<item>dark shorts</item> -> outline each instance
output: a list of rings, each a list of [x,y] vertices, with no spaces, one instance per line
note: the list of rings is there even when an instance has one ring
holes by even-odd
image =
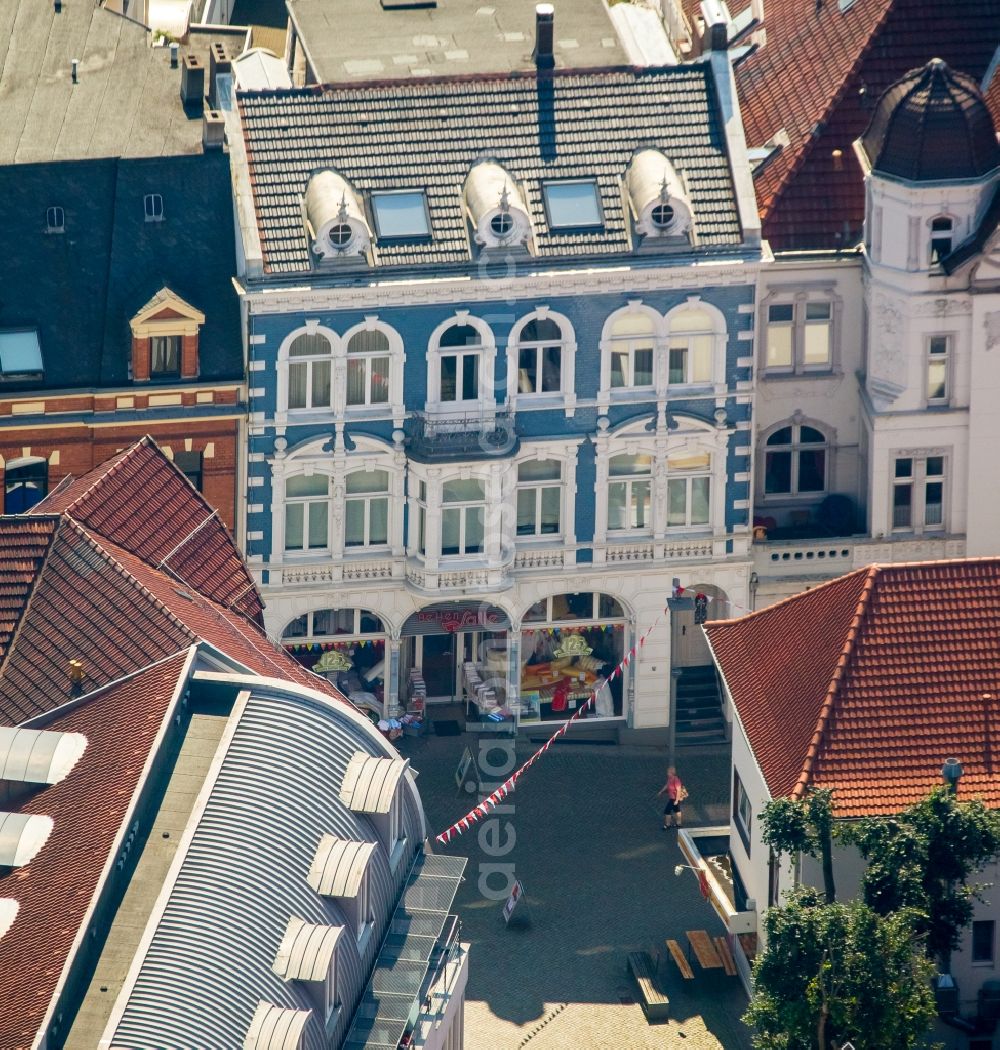
[[[680,813],[682,809],[682,803],[674,800],[668,799],[664,809],[664,815],[669,815],[675,812]]]

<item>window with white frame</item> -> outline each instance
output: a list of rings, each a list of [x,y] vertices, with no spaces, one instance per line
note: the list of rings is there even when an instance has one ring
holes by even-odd
[[[815,427],[796,423],[777,429],[766,439],[764,454],[764,495],[813,495],[826,491],[827,437]]]
[[[329,500],[330,481],[326,474],[314,474],[309,476],[299,475],[287,478],[285,484],[285,550],[290,552],[323,549],[328,546]]]
[[[667,462],[667,528],[687,528],[707,525],[710,520],[711,457],[708,452],[669,455]]]
[[[534,318],[521,329],[517,344],[517,382],[516,391],[520,395],[559,393],[562,388],[562,373],[563,335],[559,325],[550,318]]]
[[[772,302],[767,305],[765,348],[765,367],[768,372],[791,373],[828,370],[832,367],[833,351],[833,302],[828,299],[809,299],[800,296],[793,301]]]
[[[952,219],[946,216],[939,216],[932,219],[930,226],[931,231],[930,246],[930,261],[931,265],[937,264],[952,251],[954,226]]]
[[[440,351],[437,364],[439,383],[438,393],[440,402],[447,403],[478,400],[480,393],[480,371],[482,344],[480,333],[472,326],[459,324],[448,328],[442,335],[439,342]]]
[[[945,457],[941,455],[895,457],[893,462],[892,483],[892,529],[902,531],[942,530],[945,525],[944,505],[945,487]]]
[[[948,403],[950,395],[949,386],[949,369],[951,353],[951,337],[947,335],[934,335],[928,338],[927,349],[927,400],[930,405],[944,405]]]
[[[444,482],[442,489],[442,521],[441,556],[483,554],[486,501],[485,484],[483,480],[471,478]]]
[[[384,332],[375,329],[359,331],[352,336],[347,345],[347,370],[346,401],[347,407],[368,406],[386,404],[389,400],[390,352],[389,341]]]
[[[328,339],[319,333],[304,333],[293,339],[288,352],[288,410],[303,409],[329,408],[331,404],[331,378],[332,348]]]
[[[609,459],[608,504],[608,531],[648,531],[651,527],[652,456],[644,454],[620,454]]]
[[[346,548],[380,546],[388,543],[389,488],[390,480],[388,472],[383,470],[359,470],[346,476],[345,533],[344,542]]]
[[[654,359],[656,340],[654,323],[651,317],[643,312],[622,312],[613,320],[610,335],[610,385],[612,389],[652,387],[654,380]]]
[[[697,309],[683,309],[671,315],[668,348],[668,380],[671,385],[694,384],[704,384],[712,381],[715,337],[712,319],[706,311]]]
[[[562,479],[562,464],[557,460],[529,460],[518,464],[516,532],[517,536],[526,538],[559,535],[561,531]]]
[[[733,779],[732,810],[733,821],[748,856],[751,849],[752,805],[749,797],[738,774],[734,768]]]
[[[417,487],[416,512],[411,521],[415,520],[416,536],[411,538],[411,545],[414,540],[418,553],[422,555],[426,554],[427,487],[426,481],[420,480]]]

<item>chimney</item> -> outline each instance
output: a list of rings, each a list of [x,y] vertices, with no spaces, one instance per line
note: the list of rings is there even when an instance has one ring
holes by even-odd
[[[700,6],[705,25],[703,51],[727,51],[729,43],[729,19],[727,10],[720,0],[703,0]]]
[[[205,68],[196,55],[186,54],[183,58],[181,69],[180,97],[185,106],[198,106],[203,105],[205,90]]]
[[[74,84],[78,82],[78,60],[74,58],[71,61],[71,79]]]
[[[208,93],[209,104],[212,109],[218,109],[217,82],[217,75],[231,72],[231,59],[227,54],[223,44],[216,42],[211,47],[209,53],[209,70]]]
[[[554,69],[554,6],[550,3],[538,3],[535,8],[536,18],[536,46],[533,56],[538,69]]]
[[[223,113],[213,109],[209,109],[204,112],[203,119],[203,148],[205,152],[222,149],[225,142],[225,123]]]
[[[70,696],[75,698],[83,694],[84,667],[82,662],[75,659],[70,659],[68,666],[70,685]]]
[[[170,64],[171,68],[177,68],[178,62],[179,44],[176,42],[170,42]]]

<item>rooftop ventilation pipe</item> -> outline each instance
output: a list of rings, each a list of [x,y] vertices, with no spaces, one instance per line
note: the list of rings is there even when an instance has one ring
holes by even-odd
[[[176,42],[170,42],[170,64],[171,68],[177,68],[178,64],[179,44]]]
[[[83,694],[84,668],[82,661],[74,659],[70,659],[68,668],[70,683],[70,697],[77,697]]]
[[[78,82],[78,60],[74,58],[71,61],[71,79],[74,84]]]
[[[538,69],[554,69],[554,6],[549,3],[541,3],[536,5],[536,45],[533,57]]]

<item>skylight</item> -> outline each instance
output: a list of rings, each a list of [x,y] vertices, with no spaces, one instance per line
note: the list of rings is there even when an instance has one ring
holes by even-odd
[[[372,193],[372,201],[377,235],[381,238],[425,237],[431,234],[424,191],[399,191],[391,192]]]
[[[580,180],[546,183],[543,187],[549,226],[554,229],[571,228],[599,227],[604,224],[595,179]]]
[[[15,329],[0,332],[0,377],[36,374],[43,371],[43,364],[37,329]]]

